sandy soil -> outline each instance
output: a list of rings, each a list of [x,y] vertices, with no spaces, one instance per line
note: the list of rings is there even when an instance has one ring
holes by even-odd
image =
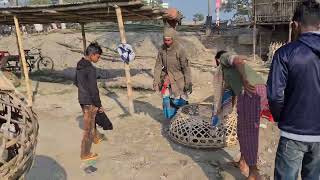
[[[129,116],[127,110],[127,98],[125,89],[102,88],[105,84],[124,78],[123,64],[107,53],[97,67],[101,69],[100,74],[103,80],[99,83],[102,103],[114,125],[115,130],[105,133],[109,140],[93,147],[94,151],[100,154],[100,158],[97,164],[98,171],[91,175],[85,175],[80,166],[80,143],[82,135],[82,113],[77,101],[77,90],[70,80],[76,63],[81,57],[81,53],[73,51],[81,48],[82,42],[79,33],[64,32],[45,35],[30,36],[25,39],[25,47],[41,47],[44,53],[54,59],[56,71],[51,75],[35,73],[31,76],[34,90],[34,109],[39,117],[40,133],[35,164],[27,176],[27,180],[85,180],[89,179],[96,180],[106,179],[127,180],[188,180],[245,179],[237,169],[227,164],[237,156],[239,147],[205,150],[193,149],[174,143],[167,137],[166,126],[168,122],[163,118],[161,108],[161,97],[153,91],[134,89],[134,100],[136,115]],[[198,39],[196,35],[187,34],[183,36],[193,48],[190,55],[194,86],[194,92],[190,98],[191,103],[201,102],[212,95],[212,64],[211,59],[213,50],[206,50]],[[131,66],[134,83],[147,84],[151,86],[153,68],[155,61],[157,43],[162,36],[150,33],[132,40],[138,56]],[[267,180],[273,173],[273,164],[278,138],[278,130],[274,125],[262,120],[266,128],[261,128],[260,139],[260,154],[259,165]],[[118,39],[111,33],[87,33],[88,41],[97,40],[102,44],[111,49],[117,42],[106,41],[106,39]],[[14,54],[16,47],[14,43],[15,37],[7,37],[0,40],[0,49],[7,49]],[[135,37],[134,33],[127,37]],[[23,92],[23,86],[19,89]]]

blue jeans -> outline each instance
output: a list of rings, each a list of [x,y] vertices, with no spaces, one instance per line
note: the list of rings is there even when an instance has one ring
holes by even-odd
[[[302,142],[288,139],[282,136],[279,141],[278,148],[276,156],[275,165],[274,180],[297,180],[301,168],[301,174],[302,180],[320,180],[320,143],[314,143]]]

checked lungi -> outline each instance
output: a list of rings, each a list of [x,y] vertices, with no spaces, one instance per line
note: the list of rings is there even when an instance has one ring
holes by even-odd
[[[260,116],[262,110],[268,109],[268,106],[266,92],[266,85],[256,85],[256,94],[251,94],[243,93],[238,96],[237,105],[238,120],[237,127],[237,131],[240,147],[240,151],[244,158],[246,162],[249,166],[253,166],[257,164],[258,148],[259,138]]]

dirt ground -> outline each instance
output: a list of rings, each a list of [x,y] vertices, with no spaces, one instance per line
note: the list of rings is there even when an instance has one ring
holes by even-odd
[[[110,49],[114,48],[118,39],[114,33],[88,33],[88,41],[96,40],[109,49],[97,66],[100,70],[101,79],[99,83],[102,103],[114,126],[114,130],[106,133],[107,141],[93,147],[94,151],[101,155],[97,164],[98,171],[94,174],[86,175],[80,167],[80,143],[82,136],[82,114],[77,99],[77,90],[70,80],[73,76],[75,65],[81,57],[81,34],[67,31],[62,33],[44,34],[25,37],[25,47],[40,47],[45,55],[52,57],[55,63],[55,72],[49,74],[35,73],[31,74],[34,94],[34,109],[38,115],[40,127],[39,142],[34,166],[27,176],[27,180],[85,180],[89,179],[96,180],[158,180],[193,180],[246,179],[238,170],[226,163],[235,159],[239,150],[238,146],[229,148],[204,150],[188,148],[175,143],[170,140],[165,129],[168,122],[163,118],[161,108],[161,99],[159,94],[149,90],[152,82],[153,67],[155,62],[156,52],[161,35],[154,33],[148,33],[143,36],[137,36],[133,33],[128,33],[128,38],[136,49],[138,58],[131,65],[134,84],[139,84],[134,91],[134,102],[136,114],[132,116],[128,116],[126,90],[119,88],[103,88],[108,84],[124,80],[123,64],[115,58]],[[196,34],[184,34],[185,45],[192,47],[190,54],[194,87],[194,92],[189,99],[191,103],[202,102],[212,95],[212,60],[214,49],[208,50],[201,43]],[[272,179],[273,165],[278,138],[278,130],[276,126],[262,119],[262,125],[260,133],[259,165],[266,179]],[[7,49],[12,53],[16,53],[15,37],[8,37],[0,39],[0,49]],[[23,87],[19,87],[20,91],[24,91]]]

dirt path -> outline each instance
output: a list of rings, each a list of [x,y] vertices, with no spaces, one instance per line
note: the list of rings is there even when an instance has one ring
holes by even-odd
[[[164,120],[161,113],[161,104],[159,96],[151,92],[137,93],[135,102],[136,110],[138,114],[132,117],[127,116],[123,108],[126,108],[126,92],[122,90],[112,91],[102,97],[103,104],[108,110],[107,114],[111,119],[114,124],[115,129],[111,132],[107,132],[108,141],[102,144],[94,146],[94,150],[100,154],[100,159],[97,164],[98,172],[93,175],[85,175],[80,168],[79,152],[80,142],[82,133],[81,126],[81,110],[77,103],[76,90],[72,85],[66,85],[40,82],[37,94],[35,98],[35,108],[39,116],[40,130],[39,142],[35,164],[27,178],[31,180],[40,180],[51,179],[49,180],[71,179],[84,180],[89,178],[98,180],[105,179],[115,179],[124,180],[135,179],[139,180],[160,179],[175,179],[179,180],[196,179],[219,179],[218,166],[220,162],[224,162],[231,159],[235,154],[226,150],[210,151],[206,151],[191,149],[175,144],[168,140],[165,133],[162,129],[162,124]],[[238,177],[235,169],[231,173]]]
[[[39,144],[37,148],[37,154],[35,164],[31,171],[26,178],[29,180],[62,180],[67,179],[74,180],[85,180],[89,179],[96,180],[106,179],[129,180],[149,180],[158,179],[162,180],[166,179],[171,180],[191,180],[240,179],[245,179],[235,168],[226,165],[226,162],[232,160],[236,156],[238,148],[234,148],[217,150],[197,150],[181,146],[172,142],[167,138],[165,128],[164,127],[166,123],[161,114],[161,102],[158,95],[148,91],[139,92],[135,91],[135,104],[137,115],[131,117],[127,115],[126,106],[126,91],[122,90],[114,90],[106,91],[101,88],[101,98],[108,115],[114,124],[115,129],[111,132],[107,132],[108,141],[94,147],[94,151],[100,154],[100,159],[97,164],[98,170],[95,174],[87,175],[80,169],[80,161],[79,156],[81,136],[82,136],[81,110],[77,102],[77,89],[71,84],[63,84],[39,82],[34,107],[39,117],[40,131]]]
[[[114,130],[106,133],[108,141],[94,147],[94,151],[100,154],[100,159],[97,164],[98,172],[91,175],[85,175],[80,168],[80,143],[82,135],[82,114],[77,99],[77,90],[71,81],[58,77],[40,74],[41,77],[32,76],[35,97],[34,108],[39,117],[40,131],[39,141],[35,163],[26,180],[153,180],[195,180],[244,179],[237,169],[225,164],[238,154],[238,147],[215,150],[203,150],[191,149],[174,143],[170,141],[165,130],[168,123],[163,118],[161,108],[161,99],[159,95],[151,91],[134,91],[134,102],[137,114],[133,116],[128,116],[126,91],[122,89],[112,89],[107,91],[101,88],[101,95],[102,103],[107,110],[107,114],[114,124]],[[81,57],[81,52],[75,52],[60,43],[65,43],[81,49],[80,33],[65,32],[27,37],[25,41],[25,47],[42,47],[44,54],[54,58],[56,73],[71,79],[76,63]],[[184,37],[194,44],[185,44],[192,47],[192,53],[191,64],[194,87],[194,91],[189,102],[194,103],[203,101],[212,95],[212,63],[213,51],[206,51],[196,36],[186,35]],[[141,56],[132,63],[133,84],[140,83],[152,88],[152,82],[156,42],[160,42],[162,37],[158,34],[150,33],[145,39],[135,38],[137,34],[133,33],[129,37],[135,39],[137,55]],[[267,128],[261,128],[260,139],[260,158],[259,163],[264,174],[271,177],[273,173],[273,164],[278,136],[278,132],[276,127],[263,121]],[[97,66],[101,71],[102,78],[108,78],[107,83],[119,80],[114,78],[120,78],[124,81],[123,63],[111,58],[105,58]],[[98,39],[101,44],[110,48],[118,42],[108,41],[112,39],[119,39],[113,37],[113,33],[88,33],[88,40],[90,41]],[[14,53],[16,49],[14,36],[0,39],[0,48],[9,50]]]

